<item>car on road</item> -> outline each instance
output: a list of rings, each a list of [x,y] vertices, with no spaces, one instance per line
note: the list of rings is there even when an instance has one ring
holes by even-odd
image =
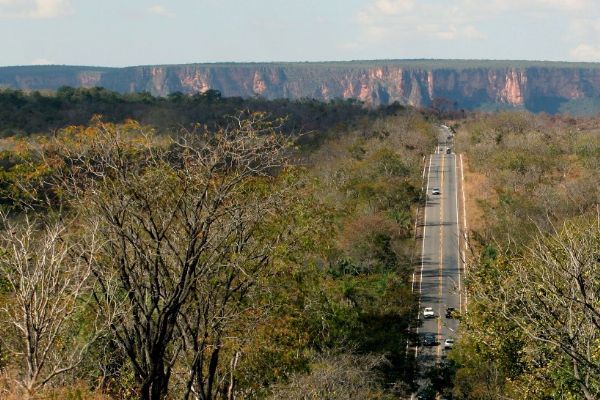
[[[444,349],[447,350],[452,349],[454,345],[454,339],[448,338],[444,341]]]
[[[426,334],[423,336],[423,340],[422,342],[424,346],[433,346],[437,345],[437,341],[435,335],[431,334]]]
[[[450,147],[446,149],[446,154],[451,154],[451,148]]]
[[[451,307],[447,307],[445,315],[445,317],[451,319],[455,317],[456,309],[457,308]]]
[[[423,315],[425,319],[432,318],[436,317],[435,316],[435,312],[434,314],[433,308],[429,307],[425,307],[427,308],[424,308]]]
[[[438,188],[433,188],[432,191],[432,195],[440,195],[440,189]]]

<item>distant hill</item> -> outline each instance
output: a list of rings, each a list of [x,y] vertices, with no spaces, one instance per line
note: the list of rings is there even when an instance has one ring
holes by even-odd
[[[176,92],[189,94],[214,89],[226,96],[277,98],[329,100],[339,98],[354,98],[373,105],[390,104],[394,102],[421,107],[433,106],[447,108],[494,110],[508,108],[521,108],[536,112],[558,113],[562,112],[594,114],[600,111],[600,63],[539,62],[535,61],[439,60],[382,60],[371,61],[284,63],[227,63],[141,66],[118,68],[65,66],[28,66],[0,67],[0,87],[34,91],[55,90],[62,86],[83,87],[99,86],[122,93],[149,92],[154,95],[163,96]]]

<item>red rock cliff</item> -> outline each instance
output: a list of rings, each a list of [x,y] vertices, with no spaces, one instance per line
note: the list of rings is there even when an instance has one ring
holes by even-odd
[[[428,106],[435,98],[447,98],[462,108],[475,108],[487,105],[524,107],[537,111],[553,111],[563,101],[600,97],[600,65],[536,62],[461,61],[457,60],[415,61],[385,61],[322,63],[200,64],[132,67],[126,68],[55,67],[12,67],[0,68],[0,87],[9,87],[29,90],[54,89],[64,85],[88,87],[101,86],[121,92],[148,91],[155,95],[166,95],[173,92],[194,93],[214,89],[221,91],[224,96],[279,98],[314,98],[322,100],[355,98],[372,105],[387,104],[394,102],[417,106]]]

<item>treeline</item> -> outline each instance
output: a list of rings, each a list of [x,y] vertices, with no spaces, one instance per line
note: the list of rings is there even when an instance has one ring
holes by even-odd
[[[210,123],[184,130],[157,129],[132,121],[117,124],[95,117],[88,124],[58,129],[53,135],[4,138],[0,191],[4,210],[0,235],[0,372],[0,393],[3,398],[66,398],[129,399],[197,398],[201,399],[272,398],[393,398],[410,394],[413,367],[405,355],[409,322],[417,311],[410,284],[415,245],[413,236],[414,212],[422,200],[420,175],[422,158],[435,144],[435,127],[421,114],[407,110],[395,116],[371,115],[348,126],[316,131],[318,148],[310,152],[287,133],[284,120],[254,112],[230,112],[228,108]],[[300,102],[298,109],[357,110],[357,116],[371,113],[354,104]],[[152,100],[158,104],[199,101],[212,104],[229,100],[184,98]],[[86,102],[70,97],[90,92],[62,90],[59,97],[80,105]]]
[[[71,125],[86,125],[94,115],[102,115],[106,122],[123,122],[128,119],[133,119],[145,125],[150,125],[162,132],[183,128],[189,128],[194,124],[204,124],[213,128],[226,122],[226,117],[234,115],[240,110],[248,110],[252,112],[267,112],[274,118],[285,117],[285,122],[282,128],[285,133],[302,131],[306,133],[314,131],[325,132],[334,128],[347,128],[362,118],[378,115],[391,115],[404,108],[396,104],[375,110],[369,110],[356,100],[333,100],[328,103],[307,99],[294,101],[285,99],[271,101],[259,98],[247,99],[236,97],[222,97],[218,90],[210,90],[192,95],[185,95],[179,92],[173,93],[166,97],[156,97],[146,92],[127,94],[122,94],[99,87],[89,88],[61,87],[54,93],[26,92],[10,89],[0,90],[0,136],[5,137],[17,135],[25,136],[35,133],[49,133],[54,130]],[[309,134],[304,140],[311,140]]]
[[[576,119],[507,112],[475,116],[457,126],[458,147],[466,153],[471,172],[467,177],[467,189],[477,198],[476,209],[471,209],[471,250],[468,279],[468,313],[461,323],[461,337],[457,347],[451,353],[448,371],[454,377],[453,386],[444,389],[456,399],[493,399],[508,398],[531,399],[597,399],[600,395],[600,268],[600,209],[600,132],[597,127],[597,119]]]

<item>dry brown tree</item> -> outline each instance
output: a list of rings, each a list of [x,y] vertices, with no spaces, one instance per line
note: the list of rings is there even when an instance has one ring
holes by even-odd
[[[309,373],[294,374],[286,384],[275,385],[270,399],[305,400],[319,400],[323,399],[338,400],[363,399],[382,399],[387,398],[379,387],[381,378],[376,370],[387,362],[385,357],[379,355],[361,356],[349,353],[316,357]]]
[[[15,379],[19,387],[17,391],[27,398],[32,397],[43,388],[53,383],[80,364],[86,351],[101,331],[98,321],[90,310],[91,280],[91,259],[97,248],[93,231],[85,235],[89,241],[70,235],[66,226],[60,223],[46,224],[26,217],[20,222],[15,222],[2,215],[3,229],[0,233],[0,277],[8,285],[8,292],[0,310],[0,318],[4,324],[2,338],[5,347],[12,355],[9,365],[14,371]],[[84,313],[89,320],[83,328],[78,320]]]
[[[232,118],[229,125],[213,132],[205,131],[189,132],[172,139],[156,137],[148,130],[134,123],[115,125],[97,122],[89,129],[64,131],[48,149],[45,156],[50,165],[59,165],[61,171],[55,184],[68,193],[90,222],[97,225],[104,244],[97,262],[92,269],[98,288],[96,292],[99,307],[112,316],[119,316],[111,325],[115,339],[124,351],[132,367],[141,399],[160,399],[166,396],[174,373],[179,386],[175,397],[208,399],[233,395],[235,366],[240,355],[236,350],[223,351],[225,332],[251,313],[250,289],[254,287],[289,228],[278,221],[292,201],[295,192],[291,179],[286,178],[287,159],[290,143],[263,114]],[[237,341],[228,336],[230,347]]]

